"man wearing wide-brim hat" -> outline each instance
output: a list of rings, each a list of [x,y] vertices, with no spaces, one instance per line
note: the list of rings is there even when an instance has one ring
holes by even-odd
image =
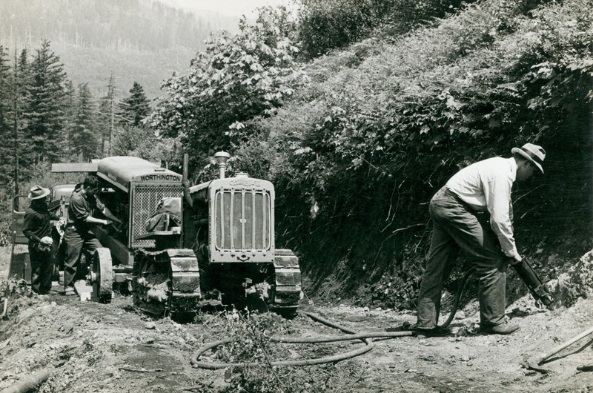
[[[461,169],[430,200],[429,211],[433,226],[430,248],[426,258],[426,269],[423,275],[418,297],[416,330],[425,335],[446,335],[444,331],[437,326],[443,282],[451,269],[460,250],[468,253],[479,282],[480,330],[487,334],[509,334],[517,330],[520,326],[507,323],[505,318],[506,296],[506,272],[508,260],[514,265],[521,263],[522,258],[517,249],[513,232],[512,217],[511,189],[514,182],[525,180],[537,172],[544,173],[543,164],[546,154],[541,146],[528,143],[519,148],[515,147],[511,151],[514,157],[508,158],[496,157],[480,161]]]
[[[28,245],[31,268],[31,288],[33,292],[40,294],[47,294],[51,290],[53,270],[53,259],[51,253],[51,248],[53,241],[51,237],[51,230],[50,221],[60,219],[54,214],[52,214],[48,211],[47,200],[50,190],[37,185],[31,188],[28,197],[31,200],[29,208],[25,211],[23,233],[29,240]]]

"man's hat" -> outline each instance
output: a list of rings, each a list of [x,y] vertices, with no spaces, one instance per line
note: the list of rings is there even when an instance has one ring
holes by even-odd
[[[41,187],[37,185],[32,187],[29,194],[28,193],[28,198],[32,200],[39,199],[45,197],[49,195],[50,191],[49,189]]]
[[[529,143],[527,143],[520,148],[512,148],[511,152],[514,154],[518,154],[520,155],[532,163],[544,173],[542,165],[545,158],[546,154],[545,150],[540,146]]]

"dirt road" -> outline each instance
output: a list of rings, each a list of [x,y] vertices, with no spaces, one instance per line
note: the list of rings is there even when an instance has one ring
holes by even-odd
[[[80,302],[77,297],[64,296],[53,290],[48,296],[18,296],[9,298],[5,317],[0,322],[0,392],[17,384],[38,370],[49,370],[49,376],[37,391],[46,392],[347,392],[593,392],[593,372],[579,372],[576,367],[593,364],[592,335],[577,342],[544,365],[551,372],[544,375],[521,367],[523,358],[547,351],[590,327],[593,320],[593,299],[581,299],[573,307],[547,311],[537,308],[528,295],[508,308],[508,317],[522,329],[509,337],[472,334],[478,317],[475,304],[469,304],[451,324],[456,335],[440,338],[403,337],[388,339],[374,339],[374,348],[366,354],[336,363],[313,366],[274,368],[268,366],[211,370],[192,367],[191,358],[203,345],[225,338],[237,338],[232,343],[206,352],[199,360],[218,362],[261,360],[267,361],[317,358],[350,351],[366,345],[358,340],[327,344],[282,344],[269,342],[269,336],[310,337],[345,334],[314,321],[302,312],[291,321],[270,313],[245,315],[231,311],[218,310],[199,314],[193,323],[179,324],[168,318],[154,320],[135,311],[131,298],[116,294],[111,304]],[[415,320],[412,313],[337,305],[326,306],[305,301],[304,308],[354,331],[383,331]]]
[[[80,303],[76,297],[65,297],[56,293],[44,296],[22,297],[9,301],[7,319],[0,322],[0,389],[8,388],[35,371],[48,367],[51,373],[38,392],[131,392],[238,391],[237,370],[210,370],[193,368],[189,360],[200,346],[232,335],[233,323],[238,333],[242,331],[239,320],[249,320],[235,313],[222,311],[200,315],[196,323],[178,324],[169,319],[153,320],[135,312],[129,298],[117,296],[111,304]],[[521,367],[524,354],[533,355],[551,348],[585,330],[593,319],[592,300],[582,300],[570,309],[541,312],[528,304],[516,305],[517,310],[509,316],[522,327],[519,332],[510,336],[471,335],[421,339],[414,337],[375,340],[375,347],[367,354],[335,364],[259,371],[285,378],[285,383],[277,385],[286,391],[427,392],[496,392],[505,391],[546,392],[590,392],[593,388],[593,372],[578,372],[576,367],[593,363],[590,337],[575,344],[545,366],[552,372],[544,376]],[[378,331],[413,321],[413,314],[342,306],[333,307],[308,307],[323,316],[355,331]],[[291,321],[267,314],[254,317],[259,325],[276,335],[312,337],[340,333],[301,314]],[[326,356],[364,345],[358,341],[344,344],[276,345],[272,354],[279,360]],[[453,330],[472,326],[476,315],[453,321]],[[203,358],[219,361],[216,353],[208,353]]]

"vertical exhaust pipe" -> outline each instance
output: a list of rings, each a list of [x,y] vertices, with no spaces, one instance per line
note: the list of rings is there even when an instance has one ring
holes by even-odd
[[[188,153],[184,153],[183,156],[182,176],[182,181],[184,181],[184,182],[189,180],[189,174],[188,176],[189,168],[189,157]]]
[[[189,157],[188,153],[184,153],[183,157],[182,176],[183,193],[185,202],[189,208],[193,208],[193,200],[192,200],[189,188]]]
[[[219,177],[220,179],[224,179],[225,177],[226,163],[230,157],[229,153],[224,152],[220,151],[222,152],[216,152],[214,156],[218,164],[219,168]]]

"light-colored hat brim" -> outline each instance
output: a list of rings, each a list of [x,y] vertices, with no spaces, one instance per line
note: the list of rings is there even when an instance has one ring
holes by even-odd
[[[32,200],[40,199],[41,198],[45,197],[50,194],[50,190],[46,188],[42,188],[43,192],[43,194],[34,197],[33,198],[31,193],[28,194],[28,198]]]
[[[538,163],[534,160],[526,153],[520,148],[519,148],[516,147],[511,149],[511,153],[514,154],[519,154],[526,159],[532,163],[540,170],[543,175],[544,172],[543,167]]]

